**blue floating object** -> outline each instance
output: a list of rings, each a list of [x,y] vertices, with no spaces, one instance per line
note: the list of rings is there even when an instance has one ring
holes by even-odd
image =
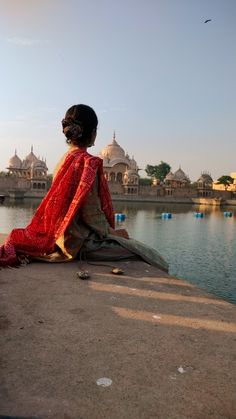
[[[225,213],[224,211],[224,216],[227,217],[232,217],[232,212],[230,211],[226,211]]]
[[[161,216],[163,219],[171,219],[172,218],[172,214],[170,213],[162,213]]]
[[[126,217],[125,214],[120,213],[116,213],[115,215],[115,219],[118,221],[124,221]]]
[[[196,218],[203,218],[204,216],[205,215],[201,212],[195,212],[194,214]]]

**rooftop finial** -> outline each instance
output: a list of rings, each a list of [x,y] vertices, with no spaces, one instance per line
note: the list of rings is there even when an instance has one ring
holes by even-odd
[[[116,134],[114,129],[113,137],[113,141],[116,141]]]
[[[31,145],[31,152],[33,152],[33,145]]]

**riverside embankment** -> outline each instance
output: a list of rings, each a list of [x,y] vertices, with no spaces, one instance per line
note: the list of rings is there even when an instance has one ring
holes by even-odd
[[[235,396],[236,380],[236,306],[206,293],[185,281],[178,280],[143,262],[131,262],[114,263],[125,271],[123,276],[112,275],[110,266],[80,265],[76,262],[65,264],[34,263],[18,269],[0,269],[1,311],[1,367],[0,415],[61,419],[121,419],[203,419],[232,419],[236,417],[236,400]],[[80,281],[75,273],[83,268],[90,272],[90,280]],[[98,386],[97,380],[104,377],[113,381],[108,387]]]
[[[198,197],[194,198],[188,197],[178,197],[168,196],[160,197],[144,195],[143,196],[121,195],[112,195],[112,201],[137,202],[145,202],[161,204],[187,204],[194,205],[217,206],[236,206],[236,199],[226,199],[206,198]]]

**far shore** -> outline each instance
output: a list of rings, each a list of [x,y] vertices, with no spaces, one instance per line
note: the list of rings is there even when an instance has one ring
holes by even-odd
[[[161,204],[179,204],[200,205],[223,206],[236,206],[236,199],[232,200],[216,200],[213,198],[182,198],[164,197],[160,197],[156,198],[152,197],[136,196],[128,196],[112,195],[112,199],[113,201],[136,202],[145,202]]]
[[[226,200],[214,198],[206,198],[200,197],[192,198],[182,197],[184,198],[167,197],[163,197],[141,196],[133,195],[135,196],[129,195],[116,195],[112,194],[112,201],[133,202],[142,202],[161,204],[184,204],[193,205],[228,206],[236,206],[236,199]],[[10,198],[7,196],[5,196],[5,200],[9,200],[19,202],[24,200],[39,199],[38,197],[24,197]]]

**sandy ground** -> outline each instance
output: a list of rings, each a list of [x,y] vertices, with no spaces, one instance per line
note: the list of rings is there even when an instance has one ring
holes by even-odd
[[[236,418],[236,306],[230,304],[202,291],[188,283],[171,277],[143,262],[132,262],[114,263],[125,271],[123,276],[112,275],[110,266],[79,265],[77,261],[66,264],[34,263],[19,269],[0,269],[0,289],[1,295],[0,320],[1,368],[0,416],[20,416],[25,418],[86,419],[230,419]],[[86,281],[78,279],[76,273],[83,268],[89,271],[90,279]],[[97,384],[97,380],[104,377],[111,380],[105,388]]]

